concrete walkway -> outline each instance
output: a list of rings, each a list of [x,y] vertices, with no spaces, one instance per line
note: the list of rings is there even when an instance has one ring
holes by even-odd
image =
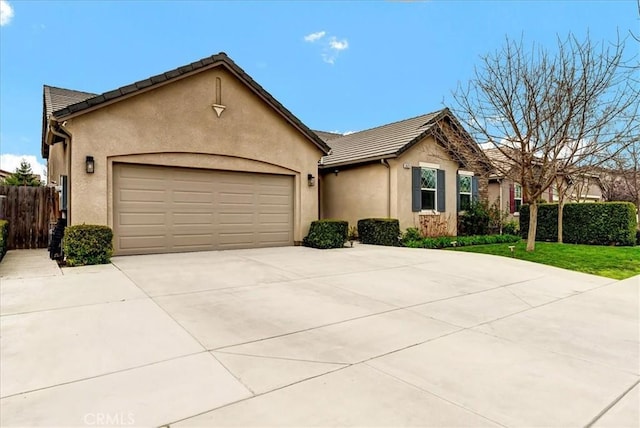
[[[640,277],[618,281],[510,259],[470,253],[364,246],[348,249],[324,251],[295,247],[254,250],[118,257],[109,265],[59,269],[44,251],[10,251],[0,265],[0,425],[5,426],[165,426],[564,426],[639,427],[640,335]]]

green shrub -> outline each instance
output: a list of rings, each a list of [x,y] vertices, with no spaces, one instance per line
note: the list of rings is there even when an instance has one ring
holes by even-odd
[[[520,236],[503,234],[504,235],[485,235],[463,236],[451,237],[447,236],[431,238],[422,238],[419,240],[413,240],[406,243],[406,247],[415,248],[439,249],[443,248],[456,247],[502,243],[514,243],[521,240]]]
[[[469,208],[459,216],[459,235],[485,235],[489,232],[490,218],[489,208],[486,202],[476,200],[472,202]]]
[[[563,212],[563,242],[567,243],[597,245],[612,245],[633,246],[636,240],[637,221],[635,207],[632,203],[624,202],[607,202],[603,203],[566,203]],[[538,207],[538,214],[536,234],[536,241],[557,241],[557,214],[558,204],[543,204]],[[526,238],[529,227],[529,205],[522,205],[520,211],[520,229],[522,237]]]
[[[112,244],[113,234],[112,229],[107,226],[97,225],[83,225],[66,226],[63,241],[63,251],[66,257],[66,262],[68,266],[79,266],[86,265],[105,264],[109,263],[113,250]]]
[[[423,239],[423,237],[418,229],[414,227],[410,227],[412,228],[409,228],[402,234],[401,243],[404,246],[410,246],[409,244],[413,242],[419,241]]]
[[[361,243],[366,244],[392,246],[396,246],[400,245],[400,240],[401,234],[398,219],[386,218],[369,218],[369,219],[360,219],[357,224],[358,229],[358,233]]]
[[[0,220],[0,259],[1,261],[6,253],[8,244],[8,234],[9,222],[6,220]]]
[[[504,224],[502,228],[502,233],[508,235],[519,235],[519,225],[517,221],[513,220]]]
[[[341,220],[325,219],[311,222],[309,233],[303,240],[303,244],[309,247],[322,249],[337,248],[342,248],[348,237],[348,222]]]

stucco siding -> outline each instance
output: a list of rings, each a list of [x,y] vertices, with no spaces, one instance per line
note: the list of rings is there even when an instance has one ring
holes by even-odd
[[[67,157],[68,155],[66,145],[62,143],[58,143],[50,147],[49,152],[49,156],[47,166],[47,182],[51,184],[52,183],[60,184],[60,175],[67,175],[68,171],[67,166]]]
[[[348,221],[350,226],[356,226],[359,219],[375,217],[388,217],[388,204],[387,200],[388,190],[388,168],[380,163],[366,165],[339,170],[337,174],[331,170],[323,173],[321,186],[323,206],[322,217],[326,218],[339,219]]]
[[[430,216],[439,215],[448,223],[448,234],[455,235],[457,231],[457,172],[459,168],[457,162],[453,161],[447,152],[431,137],[427,137],[392,162],[392,166],[395,172],[397,195],[393,198],[396,208],[392,212],[392,217],[399,218],[401,230],[411,227],[420,228],[420,215]],[[421,162],[437,165],[441,169],[445,171],[445,212],[412,212],[412,182],[411,169],[404,169],[405,162],[410,167],[419,167]]]
[[[308,187],[306,178],[309,173],[317,176],[317,163],[322,154],[318,148],[234,76],[224,69],[212,69],[179,80],[67,120],[66,129],[72,134],[71,169],[72,176],[70,224],[91,223],[112,225],[113,162],[123,162],[286,174],[294,176],[294,239],[299,242],[307,231],[309,223],[317,218],[318,208],[317,187]],[[227,107],[219,118],[211,107],[216,98],[216,77],[222,80],[222,104]],[[93,156],[95,160],[95,174],[85,174],[85,156]]]
[[[489,204],[491,205],[495,203],[499,205],[501,211],[510,211],[510,185],[512,185],[514,181],[504,178],[498,181],[492,180],[489,185]]]

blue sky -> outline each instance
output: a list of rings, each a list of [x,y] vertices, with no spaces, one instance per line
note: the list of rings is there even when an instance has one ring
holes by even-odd
[[[480,55],[500,49],[506,36],[553,47],[557,38],[572,32],[582,39],[588,32],[594,41],[615,41],[618,35],[640,34],[640,24],[636,1],[388,1],[277,1],[232,2],[212,1],[35,1],[1,0],[0,51],[0,168],[13,170],[20,157],[43,163],[40,153],[43,84],[99,93],[163,72],[213,54],[223,51],[311,129],[345,132],[364,129],[439,109],[450,101],[453,89],[470,78]],[[638,42],[627,46],[628,54],[638,53]]]

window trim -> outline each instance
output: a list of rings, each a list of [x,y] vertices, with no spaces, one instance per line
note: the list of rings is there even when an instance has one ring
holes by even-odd
[[[435,168],[436,165],[434,164],[420,162],[420,166],[421,174],[424,169],[432,170],[434,174],[434,188],[426,188],[422,187],[422,180],[420,188],[421,192],[424,190],[431,191],[431,189],[434,193],[434,209],[421,209],[420,212],[422,214],[434,214],[438,213],[438,198],[437,200],[438,192],[437,188],[438,186],[438,168]],[[422,199],[421,201],[421,207],[422,205]]]
[[[517,183],[514,183],[514,210],[513,215],[515,216],[519,216],[519,209],[516,209],[517,205],[516,206],[516,201],[520,200],[520,206],[522,206],[523,202],[522,192],[522,188],[521,184]],[[517,193],[518,187],[520,190],[520,196],[518,199],[517,195],[518,191]]]

